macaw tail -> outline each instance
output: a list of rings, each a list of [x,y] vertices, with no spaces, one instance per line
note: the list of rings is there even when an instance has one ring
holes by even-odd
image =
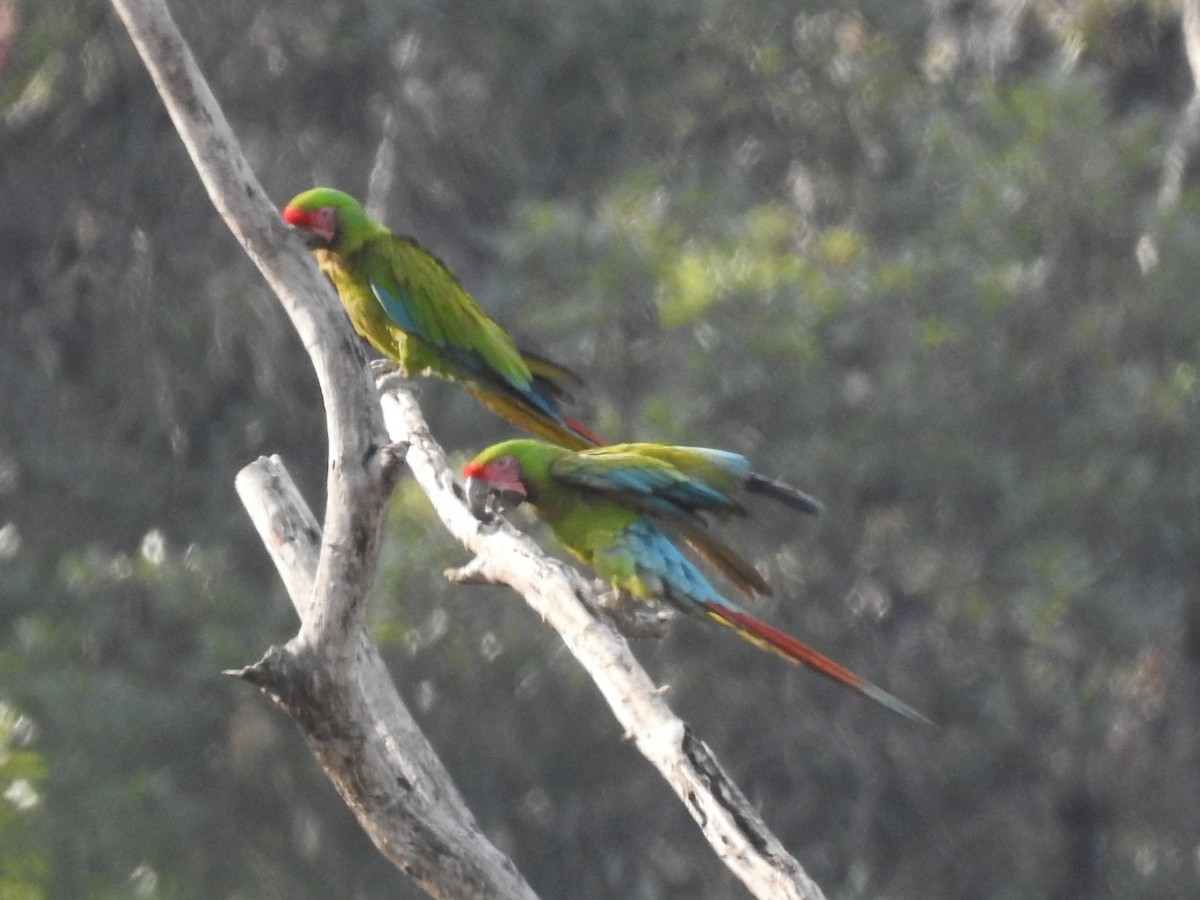
[[[563,420],[568,429],[576,435],[588,442],[590,446],[595,447],[607,444],[603,439],[577,421],[569,417],[564,416]]]
[[[529,402],[511,395],[493,392],[467,385],[468,391],[485,406],[514,425],[546,441],[577,451],[591,448],[603,442],[583,426],[566,417],[560,422]]]
[[[546,401],[551,409],[557,409],[560,403],[573,399],[568,385],[575,387],[582,386],[582,379],[570,369],[525,348],[518,348],[532,375],[534,392],[540,399]],[[556,443],[574,450],[586,449],[608,443],[573,418],[560,414],[561,421],[557,421],[549,428],[557,436],[549,436],[544,433],[533,432]],[[563,439],[563,428],[575,436]],[[579,439],[585,443],[579,444]]]
[[[761,648],[775,653],[790,661],[807,667],[822,675],[857,691],[895,712],[914,720],[929,723],[928,719],[915,709],[789,635],[734,607],[705,601],[703,608],[712,619],[733,629],[743,638]]]

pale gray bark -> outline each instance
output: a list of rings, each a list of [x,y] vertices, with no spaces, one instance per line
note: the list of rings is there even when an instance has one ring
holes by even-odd
[[[434,897],[531,899],[536,896],[511,863],[481,833],[453,783],[402,702],[365,626],[365,601],[374,578],[384,508],[397,462],[387,451],[379,408],[358,343],[329,287],[320,276],[310,255],[287,232],[258,182],[162,0],[113,0],[219,212],[279,297],[314,362],[327,414],[330,460],[324,528],[319,528],[275,463],[263,463],[240,475],[238,486],[287,585],[301,620],[298,634],[284,646],[272,648],[263,660],[236,673],[262,688],[297,721],[321,765],[378,848]]]
[[[302,728],[312,750],[336,788],[382,853],[436,897],[531,898],[535,896],[508,860],[486,841],[445,769],[401,699],[368,630],[360,623],[346,637],[348,665],[336,669],[315,663],[311,655],[296,651],[296,639],[283,648],[272,648],[261,662],[232,673],[260,686],[288,711]],[[322,598],[312,590],[322,545],[320,528],[278,457],[262,458],[244,468],[237,476],[236,487],[302,618],[312,618]]]
[[[1149,272],[1157,266],[1159,259],[1159,236],[1162,221],[1176,210],[1181,199],[1185,173],[1200,141],[1200,0],[1179,0],[1181,16],[1181,27],[1186,57],[1192,78],[1193,91],[1179,118],[1172,141],[1164,154],[1162,174],[1156,204],[1154,219],[1137,243],[1136,256],[1143,272]]]
[[[408,445],[407,464],[450,533],[476,556],[467,566],[446,575],[459,582],[487,581],[512,586],[559,636],[598,686],[626,734],[680,798],[719,857],[757,898],[822,899],[822,892],[776,838],[709,749],[667,705],[661,692],[637,661],[623,636],[584,599],[594,602],[594,588],[572,568],[544,555],[533,541],[501,519],[483,526],[471,513],[441,449],[431,437],[413,396],[385,377],[382,401],[385,422],[393,440]]]
[[[484,838],[453,783],[401,700],[365,625],[364,605],[374,576],[385,503],[400,463],[388,442],[361,352],[334,298],[307,253],[288,234],[239,149],[237,142],[161,0],[112,0],[152,76],[217,209],[278,295],[314,362],[327,412],[330,462],[324,526],[319,526],[276,458],[259,460],[239,473],[237,487],[301,617],[299,633],[284,646],[271,648],[262,661],[233,673],[259,686],[294,718],[330,778],[379,849],[434,897],[531,898],[535,895],[511,863]],[[618,632],[581,599],[591,596],[592,586],[570,568],[545,556],[532,541],[501,521],[482,526],[464,505],[457,482],[410,394],[400,388],[384,390],[384,414],[393,439],[407,448],[406,461],[451,533],[476,555],[470,565],[447,575],[459,581],[488,580],[513,586],[554,627],[594,680],[632,740],[677,793],[721,858],[756,897],[817,900],[823,895],[769,830],[705,745],[670,710]]]

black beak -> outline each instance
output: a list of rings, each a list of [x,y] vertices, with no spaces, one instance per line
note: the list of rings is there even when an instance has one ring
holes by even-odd
[[[465,488],[466,500],[474,516],[482,522],[487,522],[496,516],[523,503],[527,499],[521,492],[496,490],[486,482],[476,478],[467,478]]]
[[[491,495],[491,490],[487,483],[475,478],[467,478],[465,488],[467,503],[473,515],[480,521],[487,521],[492,517],[488,508]]]

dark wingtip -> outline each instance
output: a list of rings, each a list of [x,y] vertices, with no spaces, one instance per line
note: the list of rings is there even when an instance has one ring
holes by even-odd
[[[746,489],[751,492],[767,496],[790,507],[805,513],[815,515],[823,511],[824,505],[818,500],[810,495],[783,482],[757,473],[751,473],[746,483]]]

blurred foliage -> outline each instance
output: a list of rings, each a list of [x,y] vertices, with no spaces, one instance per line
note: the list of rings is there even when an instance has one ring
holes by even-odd
[[[31,722],[10,706],[0,703],[0,842],[5,849],[0,861],[0,897],[13,900],[39,900],[46,895],[44,890],[48,866],[46,857],[41,851],[40,787],[46,776],[46,759],[38,752],[28,747],[34,737]]]
[[[1190,179],[1176,211],[1155,208],[1162,158],[1191,89],[1174,5],[1158,0],[1048,0],[1033,4],[834,2],[443,0],[252,5],[220,1],[174,9],[263,182],[280,201],[315,183],[364,195],[389,223],[435,249],[500,320],[588,378],[579,416],[607,435],[726,446],[823,497],[829,512],[812,523],[770,509],[731,532],[770,576],[779,596],[758,611],[928,712],[940,727],[917,730],[773,658],[686,622],[638,652],[830,897],[1193,897],[1200,881],[1199,597],[1197,426],[1200,389],[1200,193]],[[322,413],[309,363],[277,305],[214,213],[121,26],[102,0],[0,0],[0,410],[0,896],[275,898],[417,896],[374,852],[281,715],[219,670],[248,663],[293,632],[294,615],[231,489],[235,471],[261,453],[280,452],[318,510],[325,466]],[[395,495],[373,618],[401,686],[485,827],[546,897],[732,897],[740,890],[658,777],[625,742],[590,683],[545,627],[506,590],[445,586],[440,571],[463,560],[411,483]],[[462,458],[508,432],[459,390],[423,382],[420,396],[437,435]],[[1159,264],[1143,273],[1133,250],[1154,223]]]

